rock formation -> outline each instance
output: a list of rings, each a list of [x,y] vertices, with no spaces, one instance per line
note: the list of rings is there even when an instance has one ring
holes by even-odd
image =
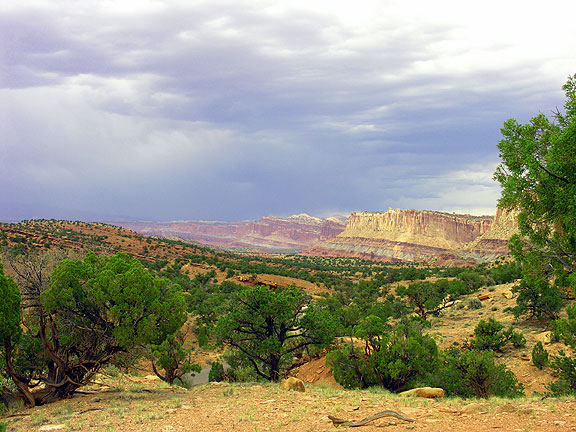
[[[405,391],[398,394],[399,397],[411,397],[432,398],[441,398],[445,397],[445,393],[444,389],[440,388],[430,387],[421,387]]]
[[[113,222],[119,225],[145,235],[153,235],[167,237],[177,237],[182,239],[213,246],[229,248],[243,248],[254,249],[271,252],[295,253],[324,241],[330,240],[344,230],[345,224],[345,217],[333,217],[322,219],[303,214],[299,214],[285,218],[268,216],[256,221],[226,222],[190,221],[168,222]]]
[[[322,219],[302,214],[283,218],[268,216],[257,221],[223,222],[192,221],[151,223],[147,222],[129,223],[114,223],[142,234],[181,238],[208,245],[229,248],[245,248],[270,252],[295,253],[312,256],[358,257],[377,261],[398,262],[425,262],[436,265],[455,266],[471,265],[492,260],[499,256],[508,254],[508,238],[517,231],[516,214],[498,209],[495,216],[476,216],[430,211],[390,209],[386,212],[356,212],[351,214],[346,225],[343,218],[334,217]]]
[[[281,383],[281,389],[285,391],[294,390],[294,391],[305,392],[305,385],[303,381],[295,377],[288,377],[287,379],[283,379]]]
[[[480,260],[491,260],[499,256],[508,254],[508,241],[512,235],[518,233],[517,217],[517,213],[498,208],[492,225],[489,230],[464,247],[462,252],[471,254]]]
[[[436,259],[431,261],[433,264],[447,266],[473,265],[479,263],[492,261],[501,256],[509,255],[508,242],[509,238],[514,234],[518,232],[517,218],[517,213],[498,208],[492,224],[489,230],[471,242],[453,250],[440,254]]]
[[[303,251],[302,254],[314,256],[330,256],[359,257],[379,261],[427,262],[438,265],[471,265],[492,260],[499,256],[508,254],[508,238],[517,231],[516,214],[498,209],[495,216],[475,216],[429,211],[391,209],[386,212],[358,212],[351,214],[345,230],[333,239]]]

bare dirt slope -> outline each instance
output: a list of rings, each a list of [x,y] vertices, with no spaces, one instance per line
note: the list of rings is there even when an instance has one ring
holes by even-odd
[[[305,393],[281,391],[279,384],[230,385],[226,384],[200,386],[187,390],[178,387],[169,388],[155,380],[131,377],[130,381],[116,382],[110,386],[94,387],[94,392],[57,403],[21,412],[21,416],[4,418],[9,430],[20,432],[58,430],[67,431],[167,431],[247,431],[331,431],[336,429],[327,416],[331,415],[347,420],[359,420],[384,410],[395,410],[416,421],[407,422],[391,417],[384,417],[361,427],[358,431],[405,430],[436,432],[453,431],[563,431],[576,430],[576,400],[537,399],[474,401],[455,399],[436,400],[400,398],[382,391],[350,391],[328,388],[308,387]]]

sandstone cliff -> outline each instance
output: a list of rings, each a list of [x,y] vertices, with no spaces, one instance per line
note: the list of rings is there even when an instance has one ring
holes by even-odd
[[[439,264],[448,263],[455,265],[468,265],[507,254],[507,234],[513,231],[514,216],[501,212],[497,213],[496,218],[489,216],[475,216],[426,211],[391,209],[386,212],[357,212],[350,215],[346,229],[336,237],[322,244],[303,251],[304,255],[321,256],[336,256],[359,257],[381,261],[421,261]]]
[[[508,246],[508,241],[510,237],[518,232],[517,217],[517,213],[498,208],[492,225],[490,229],[470,243],[466,245],[462,248],[462,253],[467,254],[479,261],[487,261],[492,260],[499,256],[506,255],[509,253]]]
[[[486,216],[475,216],[451,214],[441,212],[391,209],[386,212],[357,212],[350,215],[346,228],[339,237],[361,237],[375,239],[381,239],[403,243],[411,243],[438,248],[450,249],[472,241],[490,228],[492,221],[492,217]]]
[[[438,265],[471,265],[492,260],[499,256],[508,254],[508,238],[517,231],[516,214],[498,210],[495,216],[475,216],[429,211],[391,209],[386,212],[355,212],[350,215],[346,225],[343,218],[320,219],[303,214],[283,218],[268,216],[257,221],[225,222],[190,221],[155,223],[114,223],[142,234],[175,237],[217,247],[254,249],[269,252],[300,253],[312,256],[358,257],[379,261],[425,262]]]
[[[225,222],[189,221],[167,222],[138,222],[134,223],[114,222],[116,224],[145,235],[152,235],[168,237],[175,237],[217,247],[258,249],[263,251],[291,253],[298,252],[321,242],[329,240],[342,232],[345,226],[345,218],[339,217],[333,217],[325,219],[317,218],[304,214],[283,218],[268,216],[256,221]]]

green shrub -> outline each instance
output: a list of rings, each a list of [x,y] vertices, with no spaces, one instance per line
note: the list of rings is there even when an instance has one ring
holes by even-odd
[[[569,357],[561,350],[558,356],[553,357],[550,365],[556,372],[558,376],[557,382],[549,385],[549,387],[555,394],[572,394],[576,393],[576,357]],[[556,338],[572,348],[573,351],[576,347],[576,304],[572,304],[566,308],[567,318],[556,320],[552,324],[554,338]]]
[[[222,357],[224,361],[223,364],[226,365],[224,373],[223,381],[232,382],[251,382],[262,381],[264,378],[257,374],[249,359],[241,355],[236,351],[229,349],[224,352]]]
[[[16,259],[15,266],[21,269],[27,288],[27,302],[35,307],[20,309],[12,297],[11,282],[6,285],[0,271],[0,341],[3,346],[9,346],[13,368],[9,368],[10,377],[26,400],[26,405],[35,406],[71,396],[78,388],[91,382],[94,376],[110,365],[127,361],[136,362],[148,351],[144,349],[179,329],[188,317],[183,305],[184,298],[180,287],[151,273],[138,261],[123,253],[112,256],[99,256],[89,251],[82,260],[62,260],[49,277],[46,262],[54,257],[42,255],[30,255]],[[46,384],[43,391],[31,391],[38,382]],[[0,363],[6,363],[3,354]],[[28,328],[23,334],[20,328]],[[12,321],[15,312],[17,321]],[[23,269],[34,269],[33,273]]]
[[[460,296],[468,292],[466,284],[461,281],[451,281],[444,279],[440,279],[435,282],[431,282],[425,281],[412,283],[407,286],[398,286],[395,293],[400,297],[405,299],[410,308],[421,318],[426,320],[429,315],[437,316],[445,309],[453,304],[453,301],[457,300]]]
[[[198,336],[197,338],[199,347],[203,348],[207,346],[209,342],[209,339],[208,339],[206,326],[203,326],[199,328],[198,332]]]
[[[483,307],[482,303],[478,298],[474,297],[475,298],[471,298],[468,303],[468,308],[471,310],[475,310],[479,309]]]
[[[359,348],[344,347],[330,352],[326,355],[326,364],[331,370],[335,380],[346,389],[361,389],[376,385],[380,382],[369,365],[368,360],[363,352]]]
[[[522,348],[526,346],[526,340],[525,336],[520,333],[516,332],[512,332],[510,340],[515,348]]]
[[[548,387],[554,394],[559,395],[574,394],[576,391],[576,358],[569,357],[562,351],[560,351],[558,356],[554,356],[552,361],[551,366],[555,371],[558,376],[558,380],[554,383],[550,383]]]
[[[506,369],[504,364],[496,364],[493,353],[489,351],[463,350],[454,347],[440,354],[440,366],[428,377],[427,384],[444,388],[448,395],[454,396],[487,398],[491,396],[514,397],[522,395],[523,385],[518,382],[517,378],[512,371]]]
[[[482,286],[486,285],[486,277],[476,271],[472,270],[465,270],[457,275],[457,278],[465,283],[467,288],[468,292],[473,292],[478,290]]]
[[[521,264],[516,261],[513,261],[493,267],[490,271],[490,276],[496,284],[503,284],[512,282],[522,277],[522,271]]]
[[[217,341],[228,346],[234,351],[236,356],[244,360],[244,365],[253,369],[256,374],[265,379],[277,382],[291,366],[293,357],[310,345],[329,346],[334,338],[336,330],[336,320],[328,310],[314,303],[310,296],[294,286],[290,286],[273,290],[266,286],[257,286],[243,289],[232,296],[234,300],[228,303],[225,315],[219,318],[215,331]]]
[[[516,301],[516,306],[510,309],[516,317],[526,314],[533,318],[542,319],[556,319],[565,301],[562,296],[562,291],[556,284],[551,282],[547,277],[548,269],[549,265],[541,258],[537,251],[531,251],[524,257],[522,280],[520,284],[512,290],[518,294]]]
[[[222,364],[218,362],[213,362],[210,369],[208,378],[209,382],[220,382],[224,380],[225,378],[225,373],[224,368]]]
[[[398,325],[381,339],[379,349],[370,357],[370,363],[385,388],[392,391],[400,390],[409,385],[417,384],[427,372],[434,369],[438,358],[438,349],[436,343],[430,336],[422,334],[422,330],[417,323],[408,323]]]
[[[520,347],[525,346],[525,337],[519,333],[515,332],[512,327],[505,329],[504,325],[491,317],[487,321],[481,320],[474,330],[474,336],[469,345],[474,349],[479,350],[491,350],[500,351],[508,342],[512,342],[515,347]]]
[[[429,336],[423,335],[421,323],[405,320],[393,327],[385,324],[378,316],[368,316],[355,329],[355,336],[365,341],[365,350],[347,348],[331,352],[327,359],[327,363],[332,369],[335,379],[343,386],[349,388],[364,388],[379,383],[385,388],[392,391],[397,391],[408,386],[420,383],[426,374],[436,367],[438,350],[435,341]]]
[[[153,356],[154,373],[162,380],[172,385],[177,380],[181,382],[186,375],[201,372],[201,366],[192,362],[192,348],[185,340],[186,336],[185,333],[179,331],[174,335],[169,335],[159,344],[150,345]]]
[[[539,341],[534,347],[532,351],[532,361],[534,365],[540,369],[549,364],[549,357],[548,353],[544,348],[542,342]]]
[[[105,370],[107,375],[108,375],[111,377],[117,377],[120,375],[120,371],[118,367],[115,365],[108,365]]]

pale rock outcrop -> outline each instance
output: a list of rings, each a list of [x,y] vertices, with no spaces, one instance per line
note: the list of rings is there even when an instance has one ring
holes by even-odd
[[[426,262],[430,264],[453,266],[471,265],[492,260],[499,256],[508,255],[508,238],[517,231],[516,214],[498,209],[496,216],[475,216],[429,211],[391,209],[386,212],[357,212],[351,214],[344,231],[332,239],[303,251],[302,255],[356,257],[378,261],[397,262]]]
[[[552,343],[553,339],[553,335],[552,332],[548,331],[535,335],[534,338],[538,341],[543,343],[544,345]]]
[[[334,238],[318,246],[307,249],[301,254],[316,256],[341,256],[358,257],[380,261],[402,261],[406,262],[435,260],[441,254],[464,246],[489,230],[493,220],[492,216],[472,216],[429,211],[391,209],[386,212],[357,212],[350,215],[345,230]]]
[[[281,389],[287,391],[292,390],[301,392],[305,392],[305,385],[303,381],[297,378],[293,377],[290,377],[281,381]]]
[[[400,397],[412,397],[433,398],[441,398],[445,396],[445,392],[442,388],[422,387],[421,388],[417,388],[402,392],[397,395]]]
[[[464,247],[462,252],[474,258],[478,261],[489,261],[494,259],[499,256],[509,255],[508,245],[508,241],[512,235],[518,233],[517,216],[517,212],[504,210],[498,208],[494,217],[494,221],[489,230]]]
[[[489,405],[485,403],[480,403],[474,402],[469,404],[468,404],[461,408],[460,410],[460,414],[480,414],[488,412],[489,408]]]

